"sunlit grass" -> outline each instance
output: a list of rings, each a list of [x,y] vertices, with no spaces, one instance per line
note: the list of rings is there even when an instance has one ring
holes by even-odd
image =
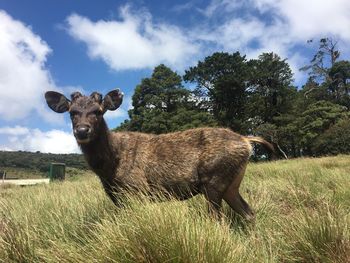
[[[199,196],[184,202],[173,200],[162,202],[149,201],[145,196],[125,196],[124,208],[115,208],[104,193],[97,178],[89,176],[78,180],[23,188],[13,187],[0,190],[0,260],[6,262],[216,262],[350,262],[350,155],[317,159],[301,159],[255,164],[250,164],[242,184],[241,191],[242,195],[255,210],[257,214],[255,223],[247,223],[234,213],[225,204],[223,221],[216,221],[208,216],[204,198]]]

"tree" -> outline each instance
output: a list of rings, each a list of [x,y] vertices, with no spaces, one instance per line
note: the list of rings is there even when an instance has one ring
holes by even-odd
[[[239,52],[231,54],[227,53],[221,53],[217,52],[205,58],[204,61],[199,61],[196,67],[191,67],[185,71],[184,80],[188,82],[194,82],[198,85],[195,91],[197,95],[203,98],[208,98],[208,103],[205,104],[208,110],[213,112],[214,116],[221,126],[228,127],[238,132],[243,133],[247,133],[245,107],[247,100],[247,83],[249,78],[248,74],[249,74],[247,63],[245,56],[241,56]]]
[[[291,110],[293,98],[296,94],[296,89],[291,84],[293,75],[288,63],[277,55],[273,53],[264,53],[257,59],[249,60],[249,65],[251,69],[251,77],[249,83],[250,96],[248,101],[249,111],[249,116],[254,118],[255,125],[259,125],[265,123],[277,124],[275,118]]]
[[[204,126],[215,126],[216,122],[211,114],[205,109],[198,107],[199,101],[189,90],[183,88],[181,76],[174,72],[169,68],[162,64],[155,68],[151,77],[143,79],[140,84],[136,87],[132,100],[133,109],[129,110],[129,115],[130,119],[121,124],[116,130],[120,130],[137,131],[157,134]]]
[[[255,129],[255,133],[260,136],[266,139],[274,145],[276,152],[280,153],[281,157],[288,159],[287,153],[281,148],[281,142],[283,138],[281,135],[281,132],[277,126],[273,124],[269,123],[265,123],[260,125]],[[255,156],[257,153],[258,155],[261,150],[255,146]],[[261,152],[264,153],[264,152],[265,151]]]
[[[300,91],[304,98],[305,103],[308,105],[317,101],[322,100],[331,100],[331,97],[328,91],[326,86],[315,81],[313,78],[309,77],[306,83],[302,87]]]
[[[350,61],[337,61],[340,57],[340,52],[337,47],[337,41],[335,41],[331,38],[321,38],[318,50],[309,64],[300,69],[309,73],[310,77],[307,85],[308,89],[305,93],[306,96],[312,97],[322,97],[321,99],[329,100],[335,103],[350,107],[350,96],[349,92],[350,90],[349,86],[350,74]],[[309,85],[314,83],[318,85]],[[311,40],[307,42],[313,42]]]
[[[349,133],[350,127],[350,119],[348,118],[341,119],[322,134],[317,138],[313,147],[313,151],[318,155],[327,155],[346,154],[350,154],[350,131]]]
[[[312,64],[302,67],[300,70],[308,72],[310,76],[313,80],[317,80],[321,82],[327,80],[328,78],[329,69],[332,67],[339,57],[340,53],[337,47],[337,42],[331,38],[321,38],[319,42],[319,46],[318,50],[310,62]],[[309,39],[308,43],[312,43],[314,41]]]
[[[330,91],[335,102],[348,107],[349,109],[350,107],[350,62],[348,61],[338,61],[340,62],[335,62],[331,69],[330,67],[329,74],[329,83],[327,83]]]
[[[295,135],[299,137],[301,148],[303,155],[314,155],[317,153],[313,151],[313,146],[317,138],[323,133],[327,130],[333,125],[340,120],[347,117],[349,114],[347,108],[343,106],[326,101],[318,101],[318,102],[311,104],[300,116],[295,119],[294,124],[298,129],[298,133]]]

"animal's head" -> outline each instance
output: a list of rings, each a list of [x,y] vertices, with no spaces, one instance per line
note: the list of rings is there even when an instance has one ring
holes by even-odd
[[[73,132],[76,139],[79,144],[87,143],[93,140],[98,136],[101,127],[104,122],[103,117],[104,113],[108,110],[116,110],[121,105],[123,97],[123,93],[118,89],[109,92],[103,99],[101,93],[94,92],[89,96],[84,96],[78,92],[71,93],[71,100],[67,99],[64,95],[54,91],[49,91],[45,93],[45,98],[48,105],[54,112],[60,113],[69,112],[73,127]]]

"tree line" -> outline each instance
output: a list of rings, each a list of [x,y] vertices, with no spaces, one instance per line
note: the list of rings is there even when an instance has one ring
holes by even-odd
[[[71,167],[79,169],[87,170],[88,167],[82,154],[53,154],[36,152],[36,153],[22,151],[12,152],[4,151],[0,151],[0,169],[7,167],[14,167],[34,170],[46,173],[49,171],[51,163],[65,163],[67,167]]]
[[[289,157],[331,155],[345,153],[350,153],[350,124],[349,120],[350,96],[350,61],[340,60],[340,52],[335,41],[329,38],[324,38],[319,40],[319,47],[309,64],[300,69],[309,73],[306,83],[299,88],[293,86],[293,74],[287,60],[280,57],[274,53],[263,53],[256,59],[248,59],[238,52],[233,53],[217,52],[198,62],[196,66],[188,68],[182,76],[162,64],[154,68],[151,77],[142,79],[141,83],[136,86],[132,99],[132,108],[128,113],[130,118],[116,128],[117,131],[135,131],[159,134],[199,127],[227,127],[241,134],[262,136],[271,142]]]

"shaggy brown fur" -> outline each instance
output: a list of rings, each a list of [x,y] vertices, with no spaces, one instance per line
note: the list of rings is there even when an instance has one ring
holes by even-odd
[[[94,172],[99,176],[106,192],[114,203],[119,203],[114,193],[124,189],[141,189],[150,193],[156,190],[163,190],[180,199],[186,199],[199,193],[204,194],[209,203],[210,210],[218,215],[223,198],[238,214],[248,219],[254,219],[254,213],[238,192],[251,152],[251,142],[257,142],[263,144],[273,152],[273,146],[259,137],[245,137],[224,128],[200,128],[160,135],[156,135],[133,132],[110,132],[103,117],[106,110],[114,110],[120,106],[123,95],[118,89],[107,94],[102,101],[101,94],[93,93],[89,97],[76,93],[72,94],[72,102],[57,92],[46,92],[45,97],[50,108],[57,112],[69,111],[72,119],[74,135],[88,163]]]

